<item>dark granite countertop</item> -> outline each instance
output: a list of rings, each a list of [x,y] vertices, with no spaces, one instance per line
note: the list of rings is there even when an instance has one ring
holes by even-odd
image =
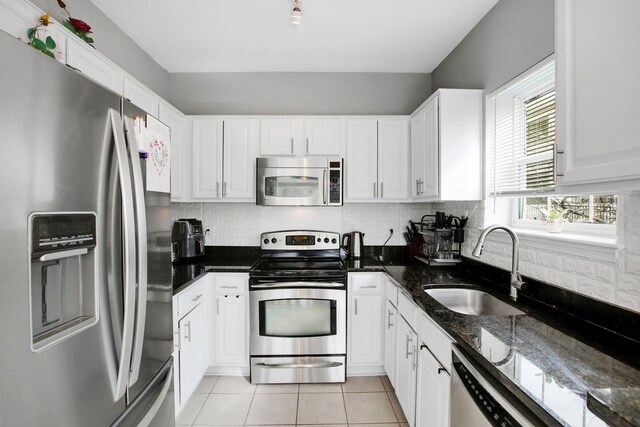
[[[420,263],[406,265],[400,260],[395,259],[382,262],[370,256],[357,261],[346,260],[348,272],[386,272],[412,295],[415,302],[454,339],[459,347],[525,404],[547,425],[576,426],[595,426],[614,425],[639,425],[640,400],[639,396],[640,374],[636,364],[631,365],[607,354],[596,346],[586,344],[590,330],[582,334],[567,326],[573,320],[540,306],[516,304],[527,315],[517,316],[472,316],[460,314],[447,309],[423,291],[423,286],[450,286],[477,287],[509,303],[506,290],[486,288],[486,279],[459,268],[430,268]],[[254,253],[247,253],[241,256],[209,258],[200,263],[174,266],[174,294],[181,292],[205,272],[248,272],[257,259]],[[599,389],[613,389],[608,394]],[[587,409],[587,393],[591,394]],[[176,281],[176,270],[180,279]],[[629,424],[619,424],[623,420]]]
[[[591,389],[640,387],[640,371],[576,339],[572,331],[563,329],[558,321],[547,313],[534,308],[517,304],[526,314],[522,316],[474,316],[459,314],[448,309],[426,294],[422,289],[424,285],[438,286],[456,284],[467,287],[475,287],[478,280],[471,275],[454,269],[448,270],[429,269],[422,265],[386,266],[384,270],[413,296],[415,302],[455,339],[458,345],[533,411],[546,425],[581,426],[602,426],[607,425],[587,409],[587,394]],[[623,394],[619,399],[611,400],[619,412],[638,410],[638,400],[628,399]],[[483,287],[482,290],[506,301],[505,295]],[[598,415],[609,423],[612,419],[599,411]]]
[[[616,389],[608,388],[606,389],[590,390],[588,394],[587,405],[590,410],[604,419],[607,419],[610,425],[618,427],[640,426],[640,388],[632,388]]]

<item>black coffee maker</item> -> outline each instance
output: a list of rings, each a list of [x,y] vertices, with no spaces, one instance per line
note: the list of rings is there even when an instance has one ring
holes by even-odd
[[[192,218],[180,219],[173,223],[172,232],[172,262],[186,261],[204,256],[205,242],[205,236],[203,230],[202,221]]]

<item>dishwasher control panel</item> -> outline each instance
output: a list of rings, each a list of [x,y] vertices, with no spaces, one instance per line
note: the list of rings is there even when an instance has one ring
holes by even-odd
[[[521,425],[502,407],[476,379],[462,363],[454,360],[453,365],[466,389],[489,423],[495,427],[520,427]]]

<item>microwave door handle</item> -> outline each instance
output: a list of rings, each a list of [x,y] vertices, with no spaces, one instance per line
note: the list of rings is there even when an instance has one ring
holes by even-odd
[[[325,205],[327,204],[326,195],[327,186],[326,177],[326,169],[324,169],[323,172],[323,205]]]

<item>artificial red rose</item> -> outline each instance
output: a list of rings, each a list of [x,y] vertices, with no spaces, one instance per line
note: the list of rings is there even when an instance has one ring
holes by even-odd
[[[82,31],[86,33],[91,33],[91,28],[88,24],[83,21],[79,19],[71,18],[68,19],[68,20],[74,28],[80,31]]]
[[[66,4],[61,0],[57,0],[57,2],[59,6],[60,7],[64,9],[66,8]]]

